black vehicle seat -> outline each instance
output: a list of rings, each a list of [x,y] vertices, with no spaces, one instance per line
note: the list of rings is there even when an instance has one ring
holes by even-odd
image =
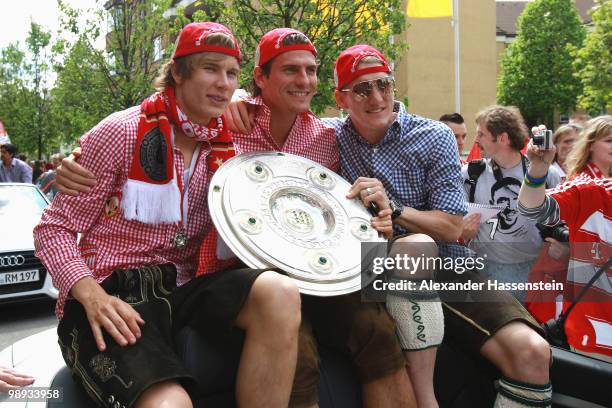
[[[203,338],[192,329],[186,328],[179,333],[176,339],[178,352],[187,367],[199,381],[195,405],[216,408],[227,408],[236,406],[234,395],[235,377],[242,345],[241,335],[236,335],[233,342],[220,344],[213,339]],[[466,408],[491,407],[495,396],[493,382],[500,374],[486,361],[474,361],[444,342],[438,350],[435,375],[435,390],[440,406],[446,408]],[[321,372],[319,386],[320,408],[361,408],[361,389],[356,372],[347,358],[341,354],[319,345]],[[65,367],[58,372],[53,381],[52,388],[63,387],[63,403],[49,403],[48,407],[59,408],[71,408],[92,406],[87,396],[72,379],[69,369]]]
[[[176,337],[177,350],[187,368],[198,380],[197,399],[194,405],[210,408],[236,407],[234,395],[235,380],[242,344],[242,337],[237,333],[233,342],[220,344],[214,340],[202,337],[191,328],[183,328]],[[320,346],[321,368],[321,376],[319,384],[320,408],[361,408],[361,390],[357,375],[347,357]],[[49,402],[48,408],[79,408],[91,406],[92,404],[85,392],[75,383],[68,368],[64,366],[55,376],[51,386],[52,389],[63,388],[63,402]]]

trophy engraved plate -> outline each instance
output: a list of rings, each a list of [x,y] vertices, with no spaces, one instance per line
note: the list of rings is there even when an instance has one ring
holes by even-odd
[[[240,259],[252,268],[278,267],[294,279],[302,293],[319,296],[334,296],[353,292],[361,289],[361,242],[386,242],[370,225],[370,215],[358,199],[348,201],[345,197],[351,185],[335,173],[312,161],[290,154],[274,152],[260,152],[239,155],[227,161],[214,175],[211,181],[208,197],[208,202],[212,219],[222,239]]]

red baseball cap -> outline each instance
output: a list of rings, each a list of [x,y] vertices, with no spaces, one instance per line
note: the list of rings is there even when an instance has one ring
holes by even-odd
[[[392,70],[385,56],[372,46],[363,44],[359,44],[348,48],[341,52],[334,65],[334,82],[337,90],[341,89],[356,78],[362,75],[375,72],[385,72],[390,73]],[[379,59],[384,65],[371,66],[359,69],[359,64],[366,56],[373,56]]]
[[[216,52],[226,54],[235,57],[240,63],[241,59],[241,52],[237,41],[231,30],[222,24],[211,22],[195,22],[187,25],[180,32],[178,38],[177,45],[172,56],[173,59],[201,52]],[[233,41],[235,48],[231,48],[218,45],[205,44],[204,40],[208,35],[214,33],[222,33],[228,35]]]
[[[266,33],[261,39],[257,47],[255,55],[255,66],[262,66],[277,56],[285,52],[297,50],[304,50],[312,52],[316,56],[317,52],[315,47],[305,34],[297,30],[289,28],[277,28]],[[303,35],[308,40],[308,44],[299,44],[285,45],[281,42],[290,34],[296,34]]]

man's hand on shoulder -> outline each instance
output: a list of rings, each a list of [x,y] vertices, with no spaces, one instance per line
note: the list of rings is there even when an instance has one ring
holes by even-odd
[[[63,159],[61,164],[56,170],[56,184],[60,193],[74,196],[78,196],[81,192],[85,193],[89,192],[96,183],[96,179],[93,173],[81,166],[77,161],[81,154],[81,148],[75,148],[71,155]]]
[[[236,133],[249,134],[253,129],[255,121],[255,106],[250,104],[243,100],[237,99],[230,102],[224,114],[227,123],[228,129]]]

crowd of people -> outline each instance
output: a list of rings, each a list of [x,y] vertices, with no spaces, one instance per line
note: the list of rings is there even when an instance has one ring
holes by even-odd
[[[11,142],[3,122],[0,119],[0,183],[25,183],[37,185],[51,202],[59,190],[55,183],[56,169],[60,164],[65,155],[61,153],[51,154],[51,161],[47,163],[45,160],[34,160],[28,161],[26,154],[19,154],[19,150],[17,146]]]
[[[260,151],[280,151],[306,157],[344,176],[352,185],[346,196],[379,207],[371,226],[392,239],[388,254],[437,257],[481,256],[486,259],[484,270],[458,273],[451,269],[423,267],[408,277],[395,268],[386,271],[388,280],[480,282],[490,279],[506,282],[527,282],[543,247],[536,220],[552,225],[563,219],[570,228],[570,240],[591,243],[597,256],[569,249],[567,279],[575,288],[588,282],[589,268],[597,268],[609,255],[612,125],[610,116],[594,118],[583,129],[573,124],[558,128],[553,139],[556,149],[525,148],[530,135],[518,108],[490,105],[476,114],[476,145],[485,158],[464,163],[460,156],[468,132],[461,114],[445,114],[438,121],[411,114],[395,99],[393,72],[385,56],[370,45],[350,46],[339,55],[334,66],[336,102],[349,116],[320,119],[309,111],[317,83],[316,49],[308,37],[295,29],[275,29],[263,35],[256,50],[252,95],[230,103],[236,89],[242,55],[236,38],[226,26],[214,23],[190,23],[179,34],[175,50],[154,83],[158,91],[137,106],[112,114],[82,137],[78,160],[64,159],[56,177],[60,193],[35,229],[36,250],[60,291],[57,306],[59,344],[68,367],[98,405],[104,406],[109,397],[125,406],[143,406],[163,400],[176,407],[192,407],[189,392],[195,381],[173,350],[172,334],[186,325],[206,335],[229,336],[235,326],[246,333],[235,386],[238,405],[276,407],[316,407],[319,366],[317,342],[349,354],[360,376],[364,406],[438,406],[432,382],[437,349],[444,338],[474,357],[482,356],[496,366],[501,374],[495,407],[550,406],[552,393],[549,374],[552,354],[541,325],[524,306],[529,295],[524,291],[490,293],[474,290],[458,300],[430,290],[390,291],[382,302],[362,302],[360,293],[329,298],[300,296],[294,283],[279,271],[248,269],[224,249],[205,204],[210,179],[222,162],[237,154]],[[592,300],[574,308],[565,328],[572,349],[609,359],[612,347],[601,342],[612,327],[609,284],[605,273],[593,287],[604,302]],[[117,374],[111,379],[100,377],[102,357],[112,362]],[[146,355],[151,369],[141,371],[135,361]],[[494,217],[482,218],[481,208],[498,209]],[[598,322],[597,328],[588,327],[591,318]],[[591,207],[579,206],[586,199]]]

